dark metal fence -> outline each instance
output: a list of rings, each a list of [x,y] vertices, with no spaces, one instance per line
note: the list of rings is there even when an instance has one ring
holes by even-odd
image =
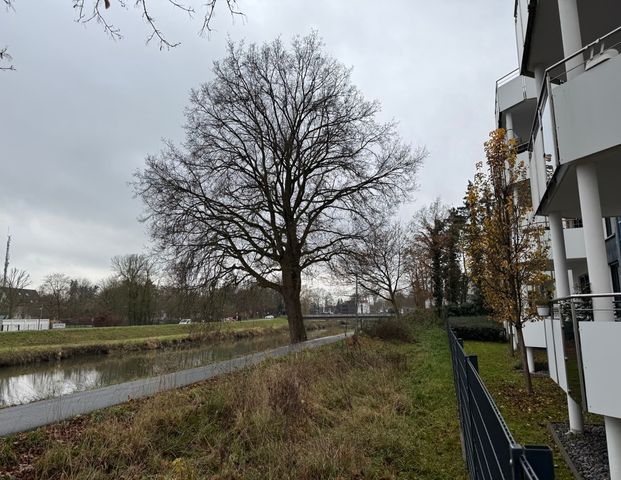
[[[462,449],[471,480],[554,480],[554,470],[551,450],[546,446],[524,446],[517,444],[478,373],[478,360],[476,355],[466,355],[462,341],[456,337],[453,331],[449,327],[448,332],[456,394],[458,403],[461,431]]]

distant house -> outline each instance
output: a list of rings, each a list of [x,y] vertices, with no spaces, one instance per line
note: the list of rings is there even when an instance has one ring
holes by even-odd
[[[31,318],[36,315],[40,304],[40,298],[38,292],[33,289],[18,289],[6,287],[0,287],[0,318],[12,318],[16,319],[23,318]]]

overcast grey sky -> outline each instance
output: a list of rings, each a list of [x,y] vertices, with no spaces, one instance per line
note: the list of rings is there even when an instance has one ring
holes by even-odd
[[[376,0],[238,0],[245,17],[232,20],[221,0],[209,39],[196,36],[200,25],[162,1],[151,0],[154,15],[171,41],[180,41],[181,45],[169,51],[159,51],[156,44],[144,45],[149,31],[136,9],[124,10],[113,0],[109,14],[112,22],[121,28],[124,38],[115,42],[105,35],[98,24],[77,25],[71,1],[45,0],[37,1],[15,0],[15,12],[0,11],[0,47],[8,45],[18,71],[0,73],[0,237],[3,245],[8,227],[12,236],[11,266],[29,270],[36,288],[46,274],[58,271],[96,281],[110,274],[110,258],[115,255],[142,251],[149,245],[144,226],[136,220],[142,208],[127,183],[148,154],[159,151],[162,139],[183,140],[183,113],[190,89],[211,78],[211,62],[224,56],[226,39],[262,42],[281,36],[284,40],[316,29],[325,41],[327,51],[353,69],[353,81],[368,98],[381,101],[383,118],[399,120],[402,139],[415,145],[425,145],[430,153],[420,175],[416,201],[401,210],[402,217],[411,216],[415,209],[439,197],[448,204],[459,204],[475,163],[483,157],[482,144],[494,124],[494,80],[516,67],[511,0],[397,0],[381,2]]]

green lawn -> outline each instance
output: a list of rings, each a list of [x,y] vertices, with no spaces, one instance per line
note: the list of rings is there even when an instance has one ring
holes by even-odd
[[[286,318],[281,318],[266,320],[254,320],[213,324],[201,324],[181,325],[177,324],[86,328],[71,328],[36,331],[12,332],[1,332],[0,337],[0,349],[47,345],[83,344],[91,342],[127,340],[176,336],[186,336],[195,331],[202,328],[206,325],[213,328],[232,329],[279,326],[286,324]]]
[[[275,319],[209,324],[199,324],[181,325],[177,324],[90,328],[71,328],[40,331],[6,332],[0,333],[0,365],[40,360],[44,360],[53,355],[68,356],[83,353],[90,353],[108,348],[137,348],[165,343],[172,343],[189,339],[213,336],[218,337],[235,336],[241,332],[254,333],[276,330],[286,330],[286,318],[281,317]]]
[[[512,357],[509,353],[507,344],[487,342],[465,341],[465,352],[478,355],[480,374],[507,423],[516,441],[522,444],[546,444],[554,450],[555,463],[558,467],[556,471],[556,478],[560,480],[572,480],[573,476],[556,448],[552,437],[547,430],[548,423],[567,422],[566,395],[551,379],[544,377],[532,377],[534,393],[529,396],[526,392],[521,369],[516,368],[518,364],[518,357]]]

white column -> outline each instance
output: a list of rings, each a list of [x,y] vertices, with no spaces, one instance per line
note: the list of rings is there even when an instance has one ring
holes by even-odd
[[[515,136],[513,129],[512,113],[508,111],[506,112],[505,113],[505,129],[507,134],[507,138],[510,139],[514,138]]]
[[[534,347],[528,347],[526,348],[528,369],[530,373],[535,373]]]
[[[548,218],[550,226],[551,238],[551,247],[553,258],[555,278],[556,297],[565,297],[570,295],[569,273],[567,267],[566,249],[561,215],[557,212],[551,212]],[[566,394],[570,432],[575,433],[583,433],[583,418],[581,408],[577,402],[568,394]]]
[[[536,92],[538,97],[539,97],[544,82],[545,66],[542,64],[538,64],[534,66],[534,72],[536,87]]]
[[[576,165],[576,171],[581,213],[582,217],[585,247],[587,259],[587,265],[591,289],[591,293],[612,293],[612,283],[607,258],[605,243],[605,235],[603,227],[599,190],[596,167],[593,162]],[[593,299],[594,321],[613,321],[611,298]]]
[[[564,56],[567,57],[578,51],[583,47],[582,42],[580,29],[579,16],[577,5],[577,0],[558,0],[558,5]],[[578,55],[566,63],[568,81],[584,71],[583,59],[582,55]]]
[[[576,170],[582,217],[589,277],[592,293],[608,293],[612,291],[612,283],[608,266],[604,238],[604,232],[596,168],[594,163],[577,164]],[[605,423],[611,480],[621,480],[621,419],[605,416],[604,419]],[[611,298],[593,299],[593,316],[595,321],[613,321]]]
[[[551,235],[551,247],[553,258],[555,278],[556,297],[565,297],[570,294],[569,281],[569,275],[567,266],[566,249],[563,229],[562,224],[562,218],[559,212],[551,212],[548,217]]]

